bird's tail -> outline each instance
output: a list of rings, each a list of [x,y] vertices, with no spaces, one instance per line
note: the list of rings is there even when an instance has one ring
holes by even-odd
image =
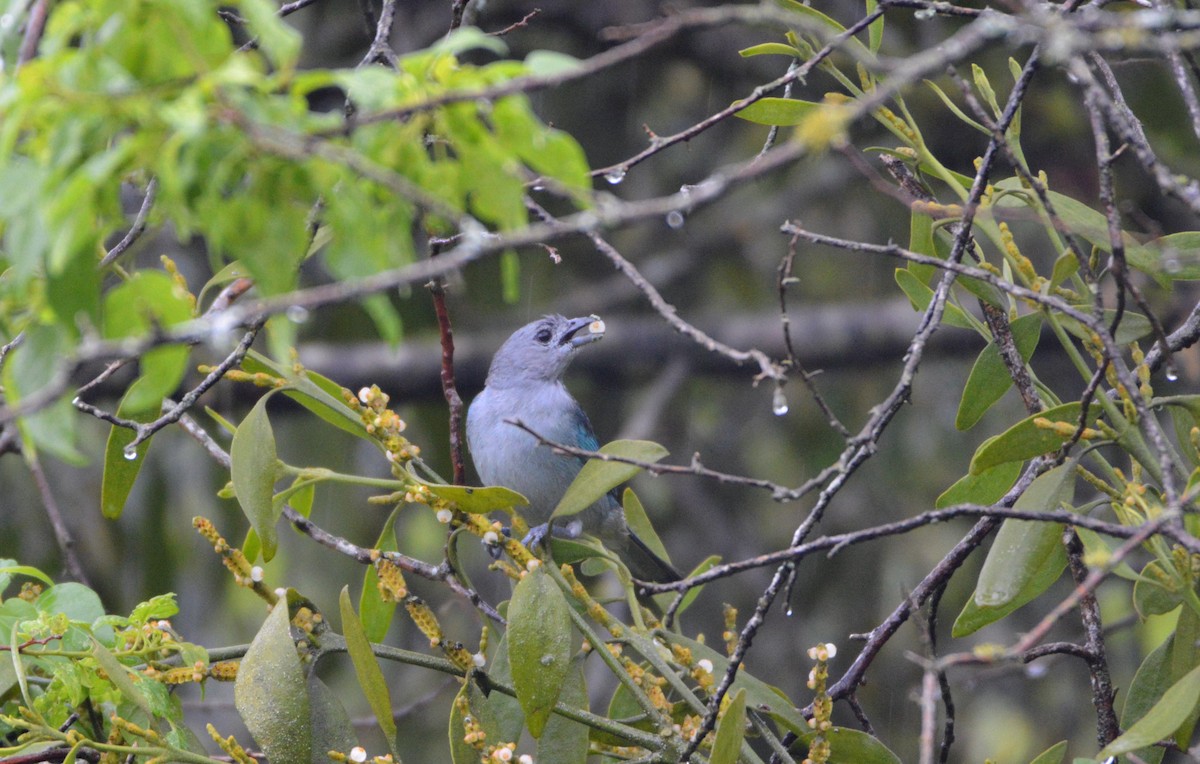
[[[659,583],[667,583],[680,580],[682,576],[670,563],[660,557],[645,544],[637,535],[630,531],[627,536],[627,543],[621,544],[620,556],[635,578],[645,581]]]

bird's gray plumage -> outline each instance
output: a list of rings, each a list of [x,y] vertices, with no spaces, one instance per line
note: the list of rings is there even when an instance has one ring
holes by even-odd
[[[595,317],[569,319],[551,314],[520,328],[495,353],[483,391],[470,405],[467,418],[467,442],[481,480],[488,485],[502,485],[525,495],[530,505],[519,509],[532,525],[544,525],[585,461],[575,456],[556,453],[510,421],[519,420],[547,440],[593,451],[600,447],[586,415],[561,380],[576,351],[603,336],[585,330]],[[654,581],[678,580],[679,575],[671,565],[654,554],[629,530],[615,490],[556,528],[557,534],[576,535],[581,531],[594,535],[621,557],[636,578]]]

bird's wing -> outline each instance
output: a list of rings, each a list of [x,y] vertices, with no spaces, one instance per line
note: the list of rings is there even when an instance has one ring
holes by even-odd
[[[591,451],[599,451],[600,445],[589,419],[582,408],[576,405],[572,415],[572,423],[577,447],[583,449]],[[613,488],[607,495],[617,507],[621,507],[621,496],[618,488]],[[580,468],[586,463],[585,459],[579,458]]]

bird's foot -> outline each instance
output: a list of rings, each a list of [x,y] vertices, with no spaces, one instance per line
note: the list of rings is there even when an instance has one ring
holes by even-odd
[[[530,529],[522,540],[522,544],[528,549],[533,550],[543,545],[550,532],[550,523],[543,523]]]
[[[568,539],[578,538],[582,532],[582,521],[577,518],[568,523],[555,524],[552,532],[550,523],[544,523],[530,529],[522,541],[523,545],[532,550],[536,547],[544,545],[551,533],[556,537]]]

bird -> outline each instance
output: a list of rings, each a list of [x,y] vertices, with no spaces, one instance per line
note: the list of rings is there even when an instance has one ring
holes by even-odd
[[[572,318],[549,314],[516,330],[494,354],[483,390],[470,404],[466,427],[468,447],[483,484],[504,486],[525,496],[529,504],[520,511],[534,527],[526,538],[527,544],[546,537],[552,512],[585,463],[585,459],[557,451],[512,422],[519,421],[546,440],[594,452],[600,446],[587,415],[563,383],[563,377],[573,357],[582,348],[602,338],[605,325],[595,316]],[[554,535],[571,539],[585,533],[595,536],[623,561],[635,579],[653,582],[672,582],[682,578],[673,566],[653,552],[628,526],[615,488],[582,512],[554,522]]]

